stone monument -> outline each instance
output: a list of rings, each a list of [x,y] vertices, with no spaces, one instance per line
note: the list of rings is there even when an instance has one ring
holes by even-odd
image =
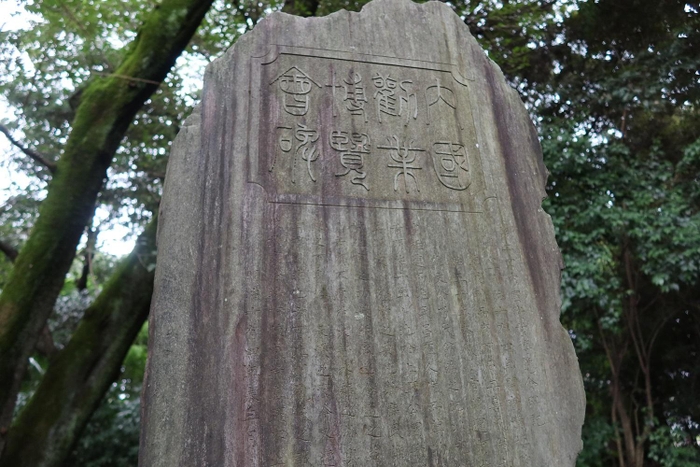
[[[581,376],[571,341],[559,322],[561,259],[550,218],[541,208],[547,174],[535,130],[519,97],[448,6],[434,2],[418,5],[406,0],[375,0],[358,13],[342,11],[323,18],[304,19],[274,12],[207,69],[201,106],[185,123],[173,147],[160,214],[159,254],[151,318],[150,353],[145,387],[140,465],[145,466],[529,467],[572,466],[581,447],[580,432],[585,408]]]

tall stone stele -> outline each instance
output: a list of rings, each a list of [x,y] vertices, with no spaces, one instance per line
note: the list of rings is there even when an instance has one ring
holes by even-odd
[[[342,11],[323,18],[304,19],[274,12],[207,69],[201,107],[186,121],[173,147],[161,206],[158,262],[151,318],[150,352],[145,389],[140,464],[146,466],[549,467],[573,466],[581,444],[580,433],[585,408],[581,376],[571,341],[559,321],[561,259],[550,218],[541,208],[547,174],[535,130],[519,97],[448,6],[433,2],[421,5],[405,0],[375,0],[358,13]]]

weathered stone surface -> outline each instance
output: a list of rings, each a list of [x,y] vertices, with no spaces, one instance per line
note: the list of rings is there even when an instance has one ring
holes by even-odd
[[[414,4],[404,0],[376,0],[358,13],[341,12],[325,18],[301,19],[276,12],[207,69],[202,107],[189,118],[173,147],[160,218],[159,256],[151,324],[150,356],[145,390],[141,462],[142,466],[573,466],[579,449],[585,397],[572,343],[559,322],[560,257],[549,216],[540,208],[546,176],[537,135],[519,98],[451,10],[441,3]]]

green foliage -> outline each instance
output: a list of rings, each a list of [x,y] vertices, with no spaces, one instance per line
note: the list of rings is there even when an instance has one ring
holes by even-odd
[[[606,417],[600,415],[596,416],[589,412],[582,431],[582,435],[584,447],[577,460],[577,467],[599,467],[603,465],[600,461],[610,455],[609,441],[614,437],[614,428]]]
[[[67,461],[67,465],[78,465],[82,467],[130,467],[137,464],[138,456],[140,421],[140,395],[146,362],[147,352],[148,324],[144,324],[135,341],[125,358],[119,380],[113,384],[88,424],[77,446]]]
[[[676,429],[671,426],[664,425],[654,430],[650,437],[650,443],[649,458],[655,461],[662,467],[697,467],[700,463],[700,453],[697,448],[698,440],[694,440],[681,430]]]
[[[550,196],[544,207],[553,217],[566,265],[562,280],[563,319],[574,334],[574,341],[581,364],[590,406],[600,398],[604,420],[609,417],[611,363],[606,352],[616,352],[606,346],[633,347],[629,333],[634,332],[649,349],[657,413],[673,407],[673,413],[686,420],[698,420],[698,395],[692,395],[698,369],[698,343],[697,308],[692,306],[700,275],[700,210],[686,194],[687,186],[677,180],[675,168],[655,146],[645,155],[639,153],[632,158],[628,145],[618,140],[596,144],[571,132],[548,128],[543,139],[543,147],[550,171]],[[637,379],[636,357],[631,352],[620,356],[625,363],[618,363],[627,395],[642,404],[644,390]],[[580,465],[593,465],[585,460],[600,449],[602,433],[611,433],[597,427],[587,439],[590,444],[581,456]],[[688,423],[675,429],[690,436],[698,435],[697,425]],[[639,322],[630,322],[629,299],[640,309]],[[586,430],[604,421],[589,414]],[[685,394],[686,405],[672,402],[679,394]],[[691,378],[678,378],[680,372],[690,374]],[[629,328],[638,325],[638,332]]]
[[[67,140],[75,110],[88,83],[111,75],[125,55],[125,45],[135,38],[145,14],[152,8],[152,2],[142,0],[86,2],[72,0],[36,2],[25,7],[32,18],[26,28],[0,32],[0,90],[14,114],[1,122],[10,128],[18,139],[29,142],[28,146],[53,161],[57,159]],[[103,230],[125,223],[135,232],[144,226],[158,207],[170,144],[199,95],[199,85],[204,65],[222,53],[247,29],[251,28],[271,6],[265,3],[246,3],[241,5],[219,0],[210,11],[199,32],[164,83],[137,114],[110,168],[106,187],[100,194],[98,207],[109,214],[99,227]],[[10,159],[3,163],[33,176],[29,192],[16,195],[7,206],[0,207],[0,226],[14,225],[12,233],[0,230],[0,237],[21,246],[33,224],[50,175],[46,169],[34,163],[13,147]]]
[[[369,2],[369,0],[321,0],[318,5],[317,16],[324,16],[343,9],[350,11],[360,11],[365,4]]]
[[[126,397],[116,382],[106,396],[86,427],[77,446],[67,461],[67,465],[74,465],[84,467],[131,467],[137,465],[138,459],[139,434],[140,426],[140,401],[138,397]]]
[[[552,216],[566,265],[562,278],[563,322],[571,331],[583,373],[589,407],[579,465],[616,465],[621,456],[630,465],[640,461],[626,446],[628,442],[641,447],[649,465],[697,465],[700,404],[697,387],[700,364],[700,204],[698,196],[698,138],[700,134],[700,83],[697,78],[700,23],[697,7],[675,2],[618,2],[602,1],[581,3],[563,23],[561,33],[569,50],[559,49],[554,74],[545,83],[527,82],[529,95],[542,96],[556,89],[550,98],[532,102],[540,130],[545,161],[551,173],[548,184],[549,199],[543,205]]]
[[[122,380],[120,388],[123,394],[127,394],[129,397],[134,398],[140,394],[140,390],[143,380],[147,358],[148,325],[147,321],[141,329],[132,346],[131,346],[122,366]]]
[[[26,240],[32,227],[34,224],[41,197],[41,188],[34,183],[31,183],[21,192],[16,192],[15,196],[10,196],[0,207],[0,240],[4,241],[14,248],[19,249]],[[8,277],[12,267],[10,262],[4,254],[0,260],[0,291],[4,288]]]

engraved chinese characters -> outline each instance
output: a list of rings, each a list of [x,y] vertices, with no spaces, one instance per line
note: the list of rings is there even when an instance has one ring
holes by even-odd
[[[373,96],[376,101],[377,117],[380,123],[382,122],[382,114],[390,115],[395,117],[405,115],[406,123],[408,123],[411,113],[411,106],[414,110],[412,115],[415,120],[417,117],[417,99],[415,93],[410,94],[409,88],[412,83],[410,80],[405,80],[399,81],[389,75],[383,76],[378,73],[372,80],[377,90]]]
[[[368,191],[370,190],[363,180],[368,176],[364,171],[364,156],[369,153],[370,146],[368,134],[353,133],[350,135],[346,132],[336,131],[332,131],[330,135],[330,144],[332,148],[341,153],[340,159],[340,163],[345,170],[344,172],[336,174],[336,177],[348,175],[351,171],[357,172],[351,179],[351,183],[360,185]]]
[[[291,67],[272,81],[271,85],[277,84],[280,90],[283,94],[283,103],[285,111],[291,115],[298,116],[306,115],[309,109],[309,95],[314,85],[321,87],[316,83],[303,72],[296,67]]]
[[[468,157],[464,145],[447,142],[437,142],[433,144],[433,165],[441,183],[447,187],[456,190],[465,190],[469,185],[470,180],[469,178]]]
[[[387,167],[396,168],[400,169],[394,177],[394,191],[398,190],[399,179],[402,175],[406,193],[409,193],[408,178],[412,179],[416,191],[420,191],[417,185],[417,180],[414,171],[423,168],[411,164],[415,162],[417,156],[413,152],[420,151],[424,151],[423,149],[412,147],[413,141],[407,144],[401,145],[398,137],[395,135],[391,138],[387,138],[390,145],[393,138],[393,145],[383,146],[378,147],[389,150],[391,158],[395,164],[388,164]]]
[[[335,73],[332,73],[332,82],[327,86],[332,88],[333,98],[333,115],[336,116],[338,115],[336,108],[336,88],[341,88],[344,92],[344,97],[338,94],[338,99],[341,99],[343,104],[348,112],[353,115],[363,115],[365,123],[367,120],[364,107],[367,102],[365,95],[365,88],[362,82],[362,78],[359,74],[351,73],[350,77],[343,80],[345,84],[336,84]]]
[[[296,128],[283,126],[277,128],[279,135],[279,150],[283,153],[288,154],[292,154],[292,169],[290,170],[292,183],[296,183],[295,178],[295,168],[299,157],[306,162],[307,170],[309,176],[312,181],[316,181],[311,169],[311,163],[318,159],[318,153],[314,143],[319,139],[316,131],[309,128],[302,124],[297,124]],[[276,161],[276,156],[273,160],[269,170],[273,171]]]
[[[276,47],[255,68],[261,75],[260,104],[255,110],[268,116],[269,129],[261,128],[258,167],[249,177],[265,186],[273,202],[296,202],[304,204],[351,204],[358,200],[387,208],[399,201],[415,202],[407,207],[476,212],[482,210],[482,202],[488,197],[479,148],[475,135],[468,81],[451,65],[385,59],[379,56]],[[268,132],[275,132],[277,144],[269,146]]]

